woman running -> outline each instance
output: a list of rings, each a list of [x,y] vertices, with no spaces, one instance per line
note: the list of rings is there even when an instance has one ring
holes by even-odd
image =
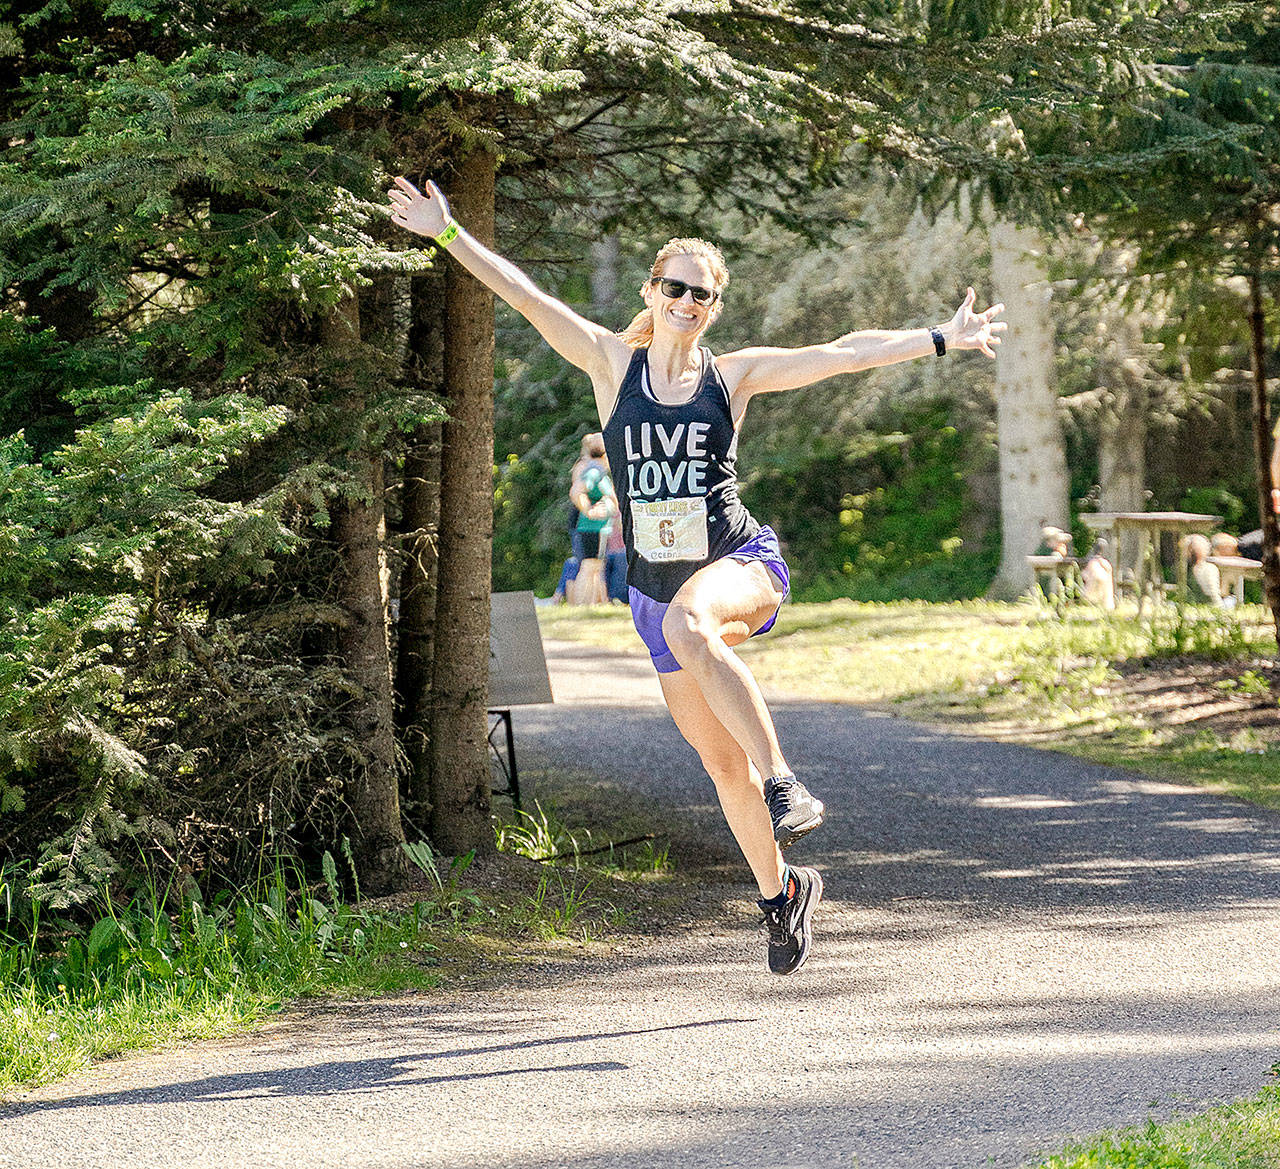
[[[815,868],[787,866],[781,851],[823,822],[823,805],[796,779],[785,759],[759,686],[732,647],[771,628],[790,584],[775,532],[752,519],[737,494],[736,453],[738,431],[752,396],[806,386],[822,379],[956,349],[978,349],[991,358],[1005,324],[995,321],[1002,304],[975,314],[971,287],[951,322],[936,328],[853,332],[827,344],[796,348],[753,347],[716,357],[698,342],[721,312],[728,273],[718,248],[700,239],[672,239],[659,251],[640,293],[645,307],[619,335],[587,320],[537,286],[512,263],[480,244],[452,219],[447,201],[433,182],[423,194],[402,177],[390,193],[393,222],[445,248],[464,268],[527,319],[559,354],[591,378],[620,509],[628,561],[628,591],[635,627],[650,652],[669,711],[715,785],[724,815],[756,880],[769,935],[768,966],[775,974],[792,974],[809,956],[812,914],[822,895],[822,880]]]

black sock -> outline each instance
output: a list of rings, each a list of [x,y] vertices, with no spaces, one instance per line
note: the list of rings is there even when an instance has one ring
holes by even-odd
[[[785,865],[782,880],[782,889],[779,894],[772,898],[760,898],[760,904],[774,908],[781,909],[785,904],[788,898],[788,889],[790,882],[790,870]]]

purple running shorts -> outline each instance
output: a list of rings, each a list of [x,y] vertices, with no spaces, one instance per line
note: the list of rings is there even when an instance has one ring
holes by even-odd
[[[633,587],[628,587],[630,609],[636,630],[649,651],[653,665],[659,674],[678,672],[681,667],[670,650],[663,635],[662,627],[668,604],[653,600]],[[790,580],[789,569],[783,559],[776,532],[766,525],[749,541],[723,558],[745,563],[758,560],[774,572],[783,586],[784,597],[789,592]],[[776,611],[753,636],[768,632],[774,625],[777,615]]]

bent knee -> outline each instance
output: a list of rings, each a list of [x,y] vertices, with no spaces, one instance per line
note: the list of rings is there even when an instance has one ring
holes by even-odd
[[[719,638],[718,625],[709,615],[693,607],[677,602],[672,602],[664,616],[662,627],[663,637],[676,660],[684,665],[709,652],[713,641]]]

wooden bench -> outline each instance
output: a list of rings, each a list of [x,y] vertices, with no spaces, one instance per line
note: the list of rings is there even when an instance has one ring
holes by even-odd
[[[490,655],[488,715],[495,720],[489,729],[488,738],[494,766],[506,780],[506,788],[493,790],[495,795],[510,795],[515,809],[522,807],[512,717],[513,706],[552,703],[553,697],[532,592],[492,593],[490,599]],[[504,731],[504,745],[494,738]]]

